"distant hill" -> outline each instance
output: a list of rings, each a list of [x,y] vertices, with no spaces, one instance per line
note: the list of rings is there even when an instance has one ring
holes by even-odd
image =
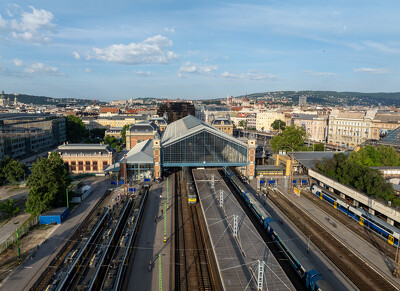
[[[60,106],[65,105],[90,105],[95,103],[96,101],[96,104],[104,104],[107,102],[100,102],[97,100],[86,99],[72,98],[55,98],[43,96],[38,96],[23,94],[20,94],[16,95],[18,102],[26,104],[41,105],[56,105]],[[14,94],[12,94],[4,93],[4,94],[6,98],[10,98],[13,103],[14,100]]]
[[[330,106],[341,105],[353,106],[358,105],[364,105],[369,106],[373,105],[378,106],[379,104],[383,106],[400,106],[400,92],[390,93],[372,93],[350,92],[322,91],[279,91],[275,92],[268,92],[248,94],[247,97],[250,99],[266,97],[273,97],[277,99],[285,97],[292,100],[293,104],[297,104],[300,96],[307,96],[307,103],[312,104],[318,104]],[[237,97],[245,97],[243,95]]]

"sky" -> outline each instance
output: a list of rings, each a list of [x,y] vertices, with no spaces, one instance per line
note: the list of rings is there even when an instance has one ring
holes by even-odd
[[[90,98],[106,101],[140,97],[147,97],[193,99],[220,98],[269,91],[298,90],[322,90],[376,92],[400,92],[400,1],[340,0],[288,0],[238,1],[198,0],[194,1],[154,0],[44,0],[8,2],[4,0],[0,2],[0,89],[6,92],[54,97]]]

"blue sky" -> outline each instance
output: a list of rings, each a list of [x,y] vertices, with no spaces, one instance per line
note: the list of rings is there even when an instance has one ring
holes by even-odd
[[[400,92],[400,1],[343,0],[229,1],[224,2],[203,0],[192,1],[114,0],[68,0],[37,0],[29,1],[0,2],[0,91],[59,97],[70,97],[112,100],[134,97],[207,98],[217,98],[257,92],[285,90],[322,90],[380,92]]]

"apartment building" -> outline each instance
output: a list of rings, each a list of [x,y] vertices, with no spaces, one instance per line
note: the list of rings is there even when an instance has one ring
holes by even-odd
[[[328,135],[327,142],[334,145],[350,147],[354,147],[361,144],[367,140],[371,139],[372,133],[371,135],[372,122],[375,116],[376,111],[370,110],[366,112],[354,111],[340,111],[337,109],[333,109],[329,117],[328,126]]]
[[[292,117],[292,122],[293,124],[303,128],[308,134],[308,139],[319,142],[324,143],[325,141],[327,126],[327,119],[328,119],[326,115],[322,115],[300,114],[294,114]]]
[[[271,126],[271,125],[274,121],[279,119],[280,120],[284,121],[285,119],[285,115],[283,112],[277,111],[265,111],[267,112],[263,112],[257,113],[256,120],[256,129],[259,131],[264,131],[268,132],[273,130]]]
[[[370,138],[374,140],[379,140],[383,138],[400,126],[400,114],[398,113],[377,113],[371,123],[371,134]]]
[[[54,115],[13,113],[11,114],[0,114],[0,159],[4,158],[5,155],[15,159],[22,158],[48,150],[66,141],[66,122],[64,117]]]

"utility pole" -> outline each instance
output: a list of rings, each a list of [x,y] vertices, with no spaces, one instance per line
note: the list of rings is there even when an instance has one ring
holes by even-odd
[[[66,189],[66,194],[67,206],[69,209],[69,200],[68,193],[68,189]]]
[[[167,202],[166,207],[169,208],[169,185],[168,187],[169,184],[168,183],[169,177],[167,177]]]
[[[127,165],[126,154],[124,154],[124,194],[125,196],[128,192],[127,189],[128,191],[127,186],[128,188],[127,179]]]
[[[159,254],[159,291],[162,291],[162,267],[161,258],[161,254]]]
[[[164,202],[164,243],[166,243],[167,239],[166,223],[166,215],[167,217],[166,213],[167,215],[166,210],[166,205]]]
[[[17,243],[18,255],[18,263],[20,266],[21,262],[21,258],[20,249],[19,237],[18,233],[18,229],[17,227],[16,232]]]

